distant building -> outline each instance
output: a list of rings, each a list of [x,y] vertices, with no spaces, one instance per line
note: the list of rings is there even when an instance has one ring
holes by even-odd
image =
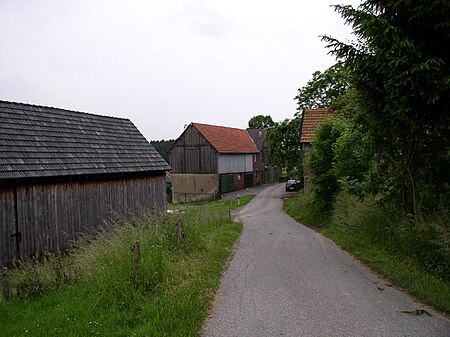
[[[332,113],[329,109],[321,108],[314,109],[306,109],[303,111],[302,120],[300,127],[299,140],[301,147],[304,154],[304,158],[307,158],[310,149],[312,145],[315,134],[315,131],[317,127],[323,120],[332,115]],[[307,194],[312,187],[309,181],[309,177],[311,172],[310,168],[308,166],[307,160],[305,160],[303,164],[304,184],[304,190]]]
[[[172,167],[171,177],[173,202],[184,202],[216,196],[220,194],[253,186],[253,166],[254,158],[259,152],[246,130],[198,123],[191,123],[175,142],[169,152],[169,161]]]
[[[123,215],[140,212],[144,209],[154,212],[164,211],[166,207],[165,173],[170,169],[168,165],[132,123],[127,119],[109,117],[49,107],[10,102],[0,101],[0,244],[1,262],[6,264],[16,259],[40,255],[46,252],[66,249],[79,234],[98,230],[111,215]]]
[[[280,167],[269,166],[268,163],[269,148],[267,140],[268,129],[248,129],[247,131],[255,144],[259,152],[254,157],[253,165],[254,181],[254,185],[258,185],[276,182],[278,182],[281,176],[282,171]]]

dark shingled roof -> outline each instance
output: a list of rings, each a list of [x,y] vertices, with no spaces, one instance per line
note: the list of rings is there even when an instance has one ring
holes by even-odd
[[[165,171],[171,169],[168,165],[130,120],[79,112],[56,108],[32,105],[12,102],[0,101],[0,179],[9,179],[100,174],[109,174],[156,171]]]

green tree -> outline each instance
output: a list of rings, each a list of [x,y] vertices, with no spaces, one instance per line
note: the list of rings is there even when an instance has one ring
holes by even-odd
[[[361,128],[346,121],[346,127],[333,145],[333,168],[339,183],[340,189],[358,197],[362,198],[370,194],[376,193],[378,190],[376,185],[372,182],[370,178],[373,166],[373,149],[372,140],[368,134],[362,132]]]
[[[265,128],[269,129],[275,126],[275,123],[270,115],[265,116],[261,115],[259,115],[252,117],[248,122],[248,128],[251,129],[261,129]]]
[[[269,164],[282,166],[289,177],[301,180],[303,178],[302,171],[302,153],[299,142],[299,129],[301,118],[298,117],[291,120],[287,119],[273,127],[268,135],[269,151]]]
[[[383,187],[401,201],[406,211],[419,215],[422,209],[436,205],[440,198],[449,197],[450,147],[450,46],[450,2],[446,0],[420,1],[412,2],[408,0],[386,1],[365,0],[357,9],[350,6],[337,6],[335,8],[352,28],[357,40],[352,43],[344,43],[327,36],[323,37],[336,56],[343,61],[351,83],[358,97],[358,110],[353,116],[354,122],[373,139],[378,178]]]
[[[331,108],[337,109],[340,107],[339,98],[345,93],[348,88],[348,83],[346,73],[342,63],[337,63],[330,67],[323,72],[317,71],[312,74],[312,79],[308,81],[306,85],[298,90],[297,96],[293,99],[297,101],[298,106],[296,115],[299,115],[305,108]]]
[[[312,171],[312,176],[311,180],[313,187],[313,193],[315,204],[325,211],[331,211],[336,195],[339,191],[338,175],[334,166],[335,159],[334,148],[338,140],[348,127],[345,121],[342,117],[336,116],[325,119],[316,129],[313,146],[308,158],[308,163]]]

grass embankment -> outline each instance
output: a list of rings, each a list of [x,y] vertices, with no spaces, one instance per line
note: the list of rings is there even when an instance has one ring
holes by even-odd
[[[285,210],[294,219],[319,231],[356,257],[373,270],[387,279],[393,284],[400,287],[424,303],[428,304],[448,314],[450,310],[450,288],[448,264],[449,258],[449,244],[450,238],[448,214],[442,214],[433,218],[418,220],[405,219],[403,215],[394,208],[381,208],[370,200],[361,201],[344,194],[340,195],[335,204],[334,211],[330,214],[325,214],[316,209],[310,198],[305,197],[300,191],[295,197],[285,200]]]
[[[83,242],[67,256],[50,256],[43,262],[28,261],[10,272],[12,298],[8,302],[1,298],[0,305],[0,336],[197,336],[208,312],[224,266],[241,231],[242,225],[228,220],[229,201],[222,201],[186,208],[183,213],[163,217],[156,220],[150,217],[127,219],[115,224],[111,230],[100,232],[96,240]],[[140,243],[141,257],[140,286],[136,290],[133,268],[133,244],[137,239]],[[176,220],[183,219],[186,240],[184,250],[178,244]],[[241,206],[250,201],[252,196],[241,198]]]

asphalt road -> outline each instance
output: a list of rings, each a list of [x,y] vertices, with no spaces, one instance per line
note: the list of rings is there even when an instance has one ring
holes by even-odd
[[[266,187],[245,207],[236,215],[245,226],[237,250],[224,275],[212,317],[206,322],[203,336],[313,336],[378,337],[415,336],[450,336],[450,320],[414,301],[408,296],[390,286],[383,280],[370,272],[326,238],[288,217],[282,210],[282,199],[287,196],[282,184]],[[427,310],[432,316],[422,315],[414,316],[403,311]]]

